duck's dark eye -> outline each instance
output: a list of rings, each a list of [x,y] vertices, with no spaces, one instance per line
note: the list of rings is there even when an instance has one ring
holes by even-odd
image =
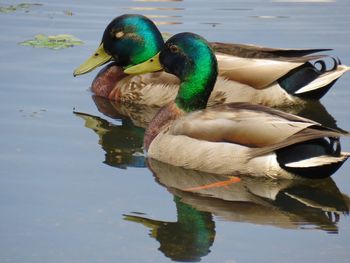
[[[179,49],[178,48],[176,45],[170,45],[169,48],[172,53],[177,53]]]

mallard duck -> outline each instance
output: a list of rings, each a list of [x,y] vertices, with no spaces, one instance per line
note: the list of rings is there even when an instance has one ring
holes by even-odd
[[[341,152],[339,138],[343,133],[322,126],[316,122],[264,106],[245,103],[234,103],[218,105],[206,108],[207,102],[216,81],[218,70],[216,58],[208,42],[200,36],[192,33],[180,33],[170,38],[165,44],[159,55],[151,62],[129,68],[133,73],[146,72],[150,68],[161,66],[166,72],[176,75],[181,83],[176,99],[160,109],[146,129],[144,140],[144,147],[149,157],[173,165],[210,173],[223,174],[239,173],[274,178],[291,178],[304,177],[311,178],[328,177],[337,170],[348,157],[350,153]]]
[[[250,45],[211,43],[215,51],[219,66],[219,76],[214,89],[207,105],[212,105],[231,102],[248,102],[277,107],[303,103],[305,99],[319,99],[325,94],[338,78],[350,68],[340,64],[339,60],[334,59],[334,67],[328,70],[324,61],[325,55],[305,56],[310,54],[329,49],[276,49]],[[177,78],[164,72],[150,73],[139,76],[129,76],[124,73],[123,69],[146,61],[158,53],[164,44],[162,35],[152,21],[141,15],[129,15],[118,16],[106,28],[103,35],[101,44],[91,57],[73,72],[75,76],[86,73],[110,61],[115,62],[102,70],[93,81],[91,89],[97,95],[118,101],[156,106],[163,106],[175,98],[178,90],[179,82]]]

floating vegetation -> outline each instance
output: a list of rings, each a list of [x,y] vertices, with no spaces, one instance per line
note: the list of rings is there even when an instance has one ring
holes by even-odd
[[[68,16],[73,16],[74,15],[72,11],[70,10],[64,10],[63,13]]]
[[[19,10],[30,11],[28,10],[34,6],[42,6],[42,4],[34,3],[21,3],[17,5],[4,6],[0,6],[0,13],[11,13]]]
[[[37,48],[48,48],[57,50],[71,47],[83,44],[84,42],[77,38],[72,35],[66,34],[61,34],[54,36],[48,36],[41,34],[35,36],[34,40],[29,40],[22,42],[19,43],[20,45],[36,47]]]

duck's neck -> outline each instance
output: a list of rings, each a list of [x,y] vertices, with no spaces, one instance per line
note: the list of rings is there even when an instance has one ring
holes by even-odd
[[[148,150],[150,145],[154,139],[159,133],[165,127],[170,123],[185,114],[174,102],[170,102],[170,103],[164,106],[158,111],[149,124],[145,132],[144,139],[144,148],[147,152]]]
[[[182,110],[188,112],[203,109],[206,107],[209,97],[214,87],[216,81],[217,75],[217,65],[216,60],[208,59],[203,58],[194,67],[193,72],[185,77],[181,82],[178,94],[175,100],[176,105]]]

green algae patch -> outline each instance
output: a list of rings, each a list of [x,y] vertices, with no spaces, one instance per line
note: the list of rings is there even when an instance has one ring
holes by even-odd
[[[84,44],[84,42],[77,38],[72,35],[66,34],[61,34],[53,36],[48,36],[41,34],[37,35],[36,35],[34,39],[21,42],[18,44],[25,46],[30,46],[38,48],[48,48],[57,50],[71,47]]]
[[[15,12],[20,10],[24,11],[28,11],[33,7],[38,6],[42,6],[42,4],[34,3],[21,3],[17,5],[4,6],[0,6],[0,13],[10,13]]]
[[[63,10],[63,14],[65,14],[67,16],[72,16],[75,14],[70,10]]]

